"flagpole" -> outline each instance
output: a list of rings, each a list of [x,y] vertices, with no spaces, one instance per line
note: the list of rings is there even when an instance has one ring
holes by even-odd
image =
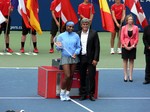
[[[93,0],[91,0],[91,4],[90,13],[90,19],[91,19],[92,11]],[[91,28],[92,21],[92,19],[91,22],[90,26]]]
[[[10,13],[11,1],[10,2],[8,13],[8,17],[6,23],[6,27],[4,37],[4,52],[6,52],[6,40],[8,31],[6,30],[8,30],[8,26],[10,19]]]
[[[29,52],[31,55],[32,51],[32,42],[33,44],[32,37],[32,29],[30,29],[30,37],[29,48]]]

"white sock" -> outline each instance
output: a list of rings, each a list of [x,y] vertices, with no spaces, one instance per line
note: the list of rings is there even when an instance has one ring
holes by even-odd
[[[64,91],[62,88],[60,93],[65,93],[65,89]]]
[[[121,50],[121,48],[118,48],[118,50]]]
[[[111,50],[114,50],[114,48],[111,48]]]
[[[70,91],[66,91],[66,94],[69,95]]]

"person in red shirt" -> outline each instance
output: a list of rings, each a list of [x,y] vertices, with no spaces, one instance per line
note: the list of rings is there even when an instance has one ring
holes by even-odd
[[[51,29],[51,33],[50,31],[51,35],[51,47],[49,52],[52,53],[54,52],[54,44],[53,40],[56,35],[58,31],[61,32],[63,31],[61,31],[62,27],[62,21],[60,17],[60,10],[58,13],[55,9],[57,6],[56,7],[57,3],[56,5],[56,0],[54,0],[51,2],[50,9],[52,16]]]
[[[114,43],[116,35],[117,32],[118,42],[118,46],[117,53],[120,54],[122,53],[121,49],[120,36],[120,29],[125,18],[125,11],[126,11],[124,3],[123,5],[120,0],[115,0],[115,2],[111,7],[112,15],[114,22],[115,28],[115,32],[111,34],[111,39],[110,43],[111,45],[111,49],[110,53],[113,54],[115,53],[114,47]]]
[[[7,20],[3,23],[0,25],[1,26],[0,29],[0,33],[1,35],[2,31],[4,31],[5,37],[5,47],[6,47],[5,51],[11,53],[14,51],[9,47],[9,40],[10,36],[9,38],[10,31],[10,27],[11,21],[10,15],[13,10],[13,8],[10,3],[10,0],[0,0],[0,10],[4,16]]]
[[[32,40],[34,49],[33,51],[34,53],[38,53],[39,52],[37,48],[37,42],[36,31],[33,29],[27,28],[22,18],[22,32],[21,43],[21,47],[20,52],[23,53],[25,52],[24,48],[26,39],[26,35],[29,33],[31,33]],[[37,11],[39,12],[39,9],[38,4],[35,4],[35,7],[37,7]],[[27,14],[29,18],[29,10],[26,8]],[[25,5],[26,7],[27,0],[24,0]]]
[[[91,26],[92,22],[94,16],[95,10],[94,9],[94,5],[93,4],[88,1],[90,0],[84,0],[80,5],[79,3],[78,9],[78,13],[80,17],[79,20],[79,22],[84,18],[88,18],[90,20],[90,24]],[[81,31],[81,27],[79,23],[79,31],[80,29]]]

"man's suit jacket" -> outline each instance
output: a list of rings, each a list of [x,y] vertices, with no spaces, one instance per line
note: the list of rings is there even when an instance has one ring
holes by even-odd
[[[148,25],[148,26],[144,28],[143,37],[143,41],[145,48],[144,49],[144,53],[148,55],[150,55],[150,50],[147,48],[150,47],[150,25]]]
[[[90,29],[89,32],[87,42],[87,46],[86,51],[87,49],[87,54],[86,54],[88,58],[88,62],[91,63],[92,63],[93,60],[96,60],[98,62],[99,61],[100,51],[100,41],[98,35],[96,31]],[[83,31],[79,31],[78,34],[81,40],[81,32]],[[79,56],[80,58],[81,55],[81,51]]]

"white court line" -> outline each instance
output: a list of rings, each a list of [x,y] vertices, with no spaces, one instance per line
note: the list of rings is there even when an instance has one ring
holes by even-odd
[[[11,69],[38,69],[38,67],[0,67],[0,68]],[[122,69],[123,71],[123,68],[95,68],[98,70],[121,70]],[[134,68],[134,70],[145,70],[145,68]]]
[[[90,112],[94,112],[94,111],[81,104],[76,101],[72,99],[71,100],[71,101],[85,109]]]
[[[150,97],[98,97],[98,100],[150,100]],[[10,99],[15,99],[13,100],[18,99],[23,100],[26,99],[30,99],[28,100],[32,99],[31,100],[33,99],[37,99],[42,100],[46,98],[43,97],[0,97],[0,99],[7,99],[5,100]],[[73,103],[79,103],[75,101],[76,100],[71,99],[71,101],[75,102]]]
[[[98,70],[123,70],[123,68],[95,68]],[[145,68],[133,68],[133,70],[145,70]]]
[[[37,55],[37,53],[32,53],[33,55]]]
[[[5,52],[0,52],[0,55],[12,55],[12,54],[8,52],[4,53]]]
[[[38,67],[0,67],[0,69],[38,69]]]
[[[99,100],[150,100],[150,97],[98,97]]]
[[[21,100],[42,100],[46,98],[40,97],[0,97],[1,101],[2,99],[5,100],[18,100],[16,99]]]
[[[23,54],[19,52],[10,53],[6,52],[7,53],[0,52],[0,55],[12,55],[17,54],[15,55],[21,56]],[[24,53],[26,55],[34,55],[35,56],[39,54],[30,52],[28,53]]]
[[[19,52],[15,52],[15,54],[20,56],[21,55],[23,54]]]
[[[4,53],[0,52],[0,55],[4,55]]]

